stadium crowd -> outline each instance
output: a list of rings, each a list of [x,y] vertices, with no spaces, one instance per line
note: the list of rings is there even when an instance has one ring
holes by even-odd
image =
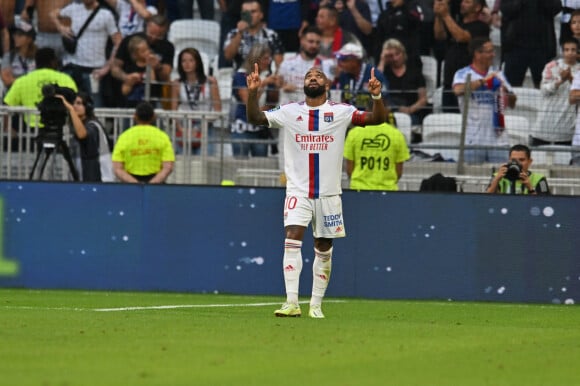
[[[411,132],[406,138],[408,145],[430,142],[422,127],[426,116],[440,112],[460,113],[466,98],[472,101],[467,130],[470,146],[509,146],[506,108],[519,106],[516,98],[520,89],[537,89],[536,111],[539,115],[529,121],[529,139],[524,135],[519,138],[523,145],[580,145],[580,125],[576,123],[576,108],[580,87],[577,40],[580,36],[580,2],[566,2],[565,8],[560,0],[354,0],[301,0],[287,1],[265,0],[199,0],[194,8],[193,1],[140,0],[3,0],[0,9],[0,42],[2,50],[2,100],[9,105],[21,105],[19,101],[8,96],[19,80],[36,70],[35,53],[42,48],[53,48],[59,60],[58,70],[72,77],[78,91],[90,95],[92,108],[133,108],[146,99],[156,107],[171,110],[214,111],[231,110],[231,135],[244,146],[234,146],[234,155],[257,157],[276,154],[276,147],[268,148],[251,143],[252,139],[272,139],[274,134],[266,128],[249,124],[245,116],[245,77],[252,63],[259,63],[263,82],[260,92],[260,105],[273,106],[293,100],[300,94],[306,69],[320,66],[331,83],[330,96],[333,100],[352,104],[360,110],[368,109],[371,99],[365,89],[372,66],[383,85],[382,93],[390,111],[387,124],[399,126],[396,116],[410,115]],[[186,133],[186,125],[179,121],[176,136],[192,138],[191,152],[199,151],[199,121],[192,124],[193,133]],[[209,23],[202,32],[186,22],[199,17]],[[215,43],[212,53],[207,42],[201,43],[202,37]],[[183,151],[184,141],[180,140],[176,150],[176,154]],[[483,140],[503,135],[506,141]],[[493,159],[477,158],[475,162],[497,162]],[[210,36],[210,25],[217,26],[216,33]],[[233,85],[226,92],[220,84]],[[30,90],[31,94],[41,96],[39,90]]]

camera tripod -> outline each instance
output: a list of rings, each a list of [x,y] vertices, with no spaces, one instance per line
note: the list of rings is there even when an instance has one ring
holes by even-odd
[[[52,156],[54,162],[57,154],[62,154],[69,168],[69,171],[75,181],[79,181],[79,175],[73,163],[69,148],[65,141],[59,136],[54,138],[46,137],[41,134],[36,139],[38,146],[38,152],[31,171],[29,177],[30,180],[42,180],[42,179],[47,163]],[[37,166],[41,160],[39,173],[35,176]]]

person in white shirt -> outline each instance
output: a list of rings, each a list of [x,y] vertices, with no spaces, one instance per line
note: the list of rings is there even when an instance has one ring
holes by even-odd
[[[118,15],[118,25],[122,38],[138,32],[143,32],[145,27],[145,21],[149,19],[152,16],[158,13],[157,9],[153,6],[148,6],[145,0],[106,0],[109,5],[114,8]]]
[[[575,113],[576,107],[568,103],[569,95],[574,76],[580,68],[577,58],[579,43],[573,36],[562,39],[562,57],[547,63],[542,73],[541,90],[543,97],[538,103],[541,111],[531,129],[531,138],[530,145],[534,146],[550,144],[561,145],[571,145],[575,122]]]
[[[76,37],[81,29],[92,13],[96,11],[94,18],[89,23],[78,40],[75,53],[65,53],[63,60],[63,71],[72,77],[80,90],[91,94],[95,107],[101,107],[103,103],[98,82],[109,72],[113,56],[108,60],[106,56],[106,46],[108,37],[112,39],[114,46],[113,53],[115,52],[122,38],[113,15],[111,11],[100,6],[98,0],[83,0],[79,3],[74,2],[60,9],[56,9],[51,12],[50,16],[61,36]],[[63,24],[63,19],[70,19],[70,27]]]
[[[502,146],[509,147],[509,136],[505,129],[503,115],[505,107],[515,107],[516,99],[511,86],[502,72],[490,69],[494,58],[494,48],[490,39],[486,37],[478,37],[471,40],[468,47],[469,51],[472,56],[472,64],[460,69],[455,73],[452,86],[453,91],[458,98],[460,110],[463,111],[464,105],[464,94],[468,77],[470,75],[470,85],[471,93],[469,102],[465,140],[466,149],[464,154],[466,163],[499,163],[505,161],[505,150],[495,149],[491,147]],[[491,148],[469,149],[469,145],[488,146]]]
[[[386,121],[387,113],[382,100],[382,86],[372,70],[368,88],[373,100],[372,112],[361,111],[349,104],[332,102],[326,98],[330,85],[327,77],[321,69],[315,67],[308,70],[303,80],[303,89],[306,96],[305,101],[286,104],[265,112],[260,110],[257,93],[262,83],[257,62],[253,72],[247,76],[248,100],[246,105],[248,121],[255,125],[266,125],[272,128],[283,128],[285,160],[285,172],[287,179],[284,211],[285,243],[283,267],[287,298],[282,307],[273,313],[277,316],[301,316],[301,311],[298,302],[299,282],[302,265],[301,247],[306,228],[312,222],[314,241],[313,283],[309,317],[324,318],[321,305],[330,277],[333,251],[332,244],[333,239],[345,236],[341,197],[342,157],[347,129],[351,123],[355,125],[380,124]]]

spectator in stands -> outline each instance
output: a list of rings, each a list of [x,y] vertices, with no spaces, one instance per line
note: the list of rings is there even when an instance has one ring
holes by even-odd
[[[574,38],[580,42],[580,9],[573,11],[572,13],[569,26],[570,32],[570,36]],[[562,40],[566,38],[561,36],[559,41],[564,41]]]
[[[150,64],[154,72],[154,77],[156,81],[168,86],[170,85],[170,78],[173,67],[174,52],[175,50],[173,44],[167,40],[166,36],[168,28],[168,21],[163,15],[155,15],[146,21],[145,32],[141,32],[125,37],[120,44],[111,70],[112,76],[124,84],[127,80],[128,72],[135,63],[131,56],[129,48],[129,43],[134,36],[139,36],[146,39],[148,45],[151,52]],[[158,85],[152,85],[151,92],[152,101],[156,103],[162,98],[162,88]]]
[[[148,79],[152,83],[156,81],[156,76],[153,70],[154,63],[156,63],[157,59],[150,49],[146,39],[140,35],[134,35],[129,39],[128,48],[131,60],[125,64],[123,70],[126,75],[121,86],[121,93],[125,100],[123,104],[126,107],[135,107],[141,102],[145,100],[146,92],[146,83]]]
[[[548,63],[545,67],[542,75],[541,90],[543,98],[537,101],[540,112],[536,122],[532,122],[531,128],[530,145],[534,146],[550,144],[565,145],[571,145],[574,131],[576,106],[569,104],[569,95],[574,76],[580,69],[577,57],[579,42],[572,37],[562,39],[562,57]]]
[[[561,10],[561,0],[529,0],[525,1],[517,0],[502,0],[500,6],[502,17],[501,39],[505,74],[514,87],[522,87],[527,69],[530,69],[534,86],[539,89],[543,69],[546,63],[556,56],[556,42],[554,18]]]
[[[75,163],[80,176],[80,180],[86,182],[110,182],[114,181],[114,176],[112,167],[111,154],[108,140],[103,127],[94,114],[94,107],[92,99],[88,93],[80,91],[77,95],[72,105],[62,95],[55,95],[60,97],[68,111],[70,119],[71,131],[74,135],[70,145],[71,156]]]
[[[489,38],[478,37],[471,40],[468,47],[472,57],[472,63],[456,72],[453,83],[453,92],[458,96],[460,110],[463,111],[463,104],[464,94],[467,86],[472,91],[469,101],[465,139],[466,148],[471,145],[484,146],[509,146],[509,136],[505,129],[503,122],[504,107],[515,107],[516,98],[509,83],[502,72],[490,70],[495,55],[493,44]],[[505,156],[502,150],[484,148],[480,149],[465,149],[465,160],[469,163],[478,163],[489,162],[494,163],[503,161]]]
[[[248,99],[248,92],[246,78],[253,71],[255,62],[257,63],[261,74],[261,86],[258,92],[260,106],[273,106],[278,100],[277,90],[280,85],[280,78],[276,75],[272,74],[270,70],[271,59],[271,50],[267,44],[256,44],[251,49],[242,67],[234,74],[233,85],[233,94],[236,102],[233,120],[231,124],[231,128],[233,144],[233,155],[246,157],[250,155],[254,157],[266,157],[268,154],[268,144],[257,142],[234,142],[237,140],[264,140],[272,138],[271,130],[263,126],[257,126],[248,122],[246,112],[246,106]]]
[[[570,89],[569,98],[569,102],[577,111],[580,104],[580,71],[573,74],[572,86],[571,84]],[[575,148],[580,146],[580,114],[577,113],[574,133],[572,139],[572,144]],[[571,165],[580,165],[580,152],[574,151],[572,154],[572,158],[570,162]]]
[[[373,25],[369,5],[365,0],[334,0],[334,5],[338,12],[339,18],[339,24],[341,28],[354,34],[361,43],[369,58],[373,56],[374,44],[372,40]]]
[[[452,86],[453,78],[457,70],[466,66],[470,63],[470,56],[467,47],[470,40],[476,37],[489,37],[490,30],[489,25],[481,21],[479,17],[485,5],[484,0],[465,0],[461,1],[460,12],[460,21],[457,23],[450,13],[449,4],[446,0],[435,0],[434,9],[435,16],[434,25],[434,35],[436,40],[446,42],[446,50],[444,59],[443,92],[442,103],[444,112],[458,112],[457,99],[452,90]]]
[[[233,61],[235,69],[240,68],[247,57],[251,49],[256,44],[267,43],[270,47],[277,70],[283,59],[284,48],[276,32],[271,29],[267,28],[263,18],[263,14],[261,4],[258,0],[244,0],[241,7],[241,20],[238,21],[237,27],[229,32],[224,43],[224,59]]]
[[[56,9],[51,12],[50,16],[58,31],[64,37],[76,37],[83,26],[89,19],[94,12],[96,13],[93,19],[88,23],[86,28],[78,40],[75,53],[65,53],[63,60],[63,71],[69,74],[75,81],[80,90],[90,93],[95,103],[95,107],[103,107],[103,102],[98,84],[103,77],[109,72],[112,60],[107,60],[105,48],[109,37],[116,48],[121,40],[121,35],[118,30],[114,16],[108,9],[102,8],[97,0],[82,0],[82,4],[74,2],[61,9]],[[70,20],[70,26],[63,25],[64,19]]]
[[[277,34],[284,48],[284,51],[295,52],[299,52],[299,38],[304,28],[308,26],[307,18],[309,10],[308,1],[300,0],[288,0],[284,1],[274,0],[270,0],[263,3],[264,9],[266,15],[267,25],[271,27]]]
[[[388,39],[393,38],[398,40],[405,46],[408,57],[407,65],[416,66],[421,70],[422,66],[419,53],[420,44],[419,40],[420,36],[420,28],[423,18],[423,14],[421,8],[414,2],[410,0],[391,0],[387,5],[386,9],[379,16],[377,23],[377,41],[382,42]],[[375,48],[375,62],[378,63],[382,49],[381,43],[378,43]]]
[[[2,13],[0,9],[0,46],[2,49],[1,53],[4,55],[10,51],[10,38],[8,29]]]
[[[420,55],[429,56],[434,55],[433,51],[435,46],[435,40],[433,35],[434,23],[434,0],[417,0],[416,2],[420,7],[422,11],[423,15],[423,19],[421,23],[419,28],[420,32],[419,42],[420,46]]]
[[[393,191],[398,190],[397,182],[403,175],[403,163],[410,158],[409,150],[404,135],[395,127],[385,122],[378,125],[356,126],[350,129],[347,133],[344,149],[345,166],[347,174],[350,180],[350,189],[357,190],[384,190]]]
[[[34,59],[37,49],[35,42],[36,32],[31,24],[21,21],[15,25],[13,32],[14,48],[4,54],[2,61],[1,72],[2,81],[7,89],[11,86],[15,79],[32,71],[37,67]]]
[[[200,14],[201,19],[211,20],[215,20],[215,9],[213,0],[197,0],[198,10]],[[179,19],[194,19],[193,6],[194,0],[176,0],[179,12]]]
[[[125,37],[138,32],[143,32],[145,27],[145,23],[148,19],[157,14],[157,10],[155,7],[147,5],[145,0],[106,0],[109,5],[115,10],[118,16],[118,20],[117,24],[122,37]]]
[[[494,175],[487,189],[487,193],[516,194],[539,195],[549,195],[550,192],[546,177],[542,174],[530,171],[529,169],[533,161],[531,157],[531,151],[526,145],[519,144],[510,147],[508,162],[500,166],[498,170]]]
[[[62,59],[64,52],[61,36],[52,20],[50,14],[55,10],[60,9],[71,3],[71,0],[26,0],[20,15],[21,19],[32,24],[34,14],[36,11],[37,33],[36,43],[38,47],[50,47],[54,49],[58,57]]]
[[[407,66],[407,54],[404,45],[396,39],[388,39],[383,45],[383,51],[381,55],[381,59],[377,67],[384,75],[389,86],[389,93],[391,106],[392,110],[402,112],[410,115],[412,126],[420,126],[425,115],[429,113],[427,106],[427,99],[426,82],[421,70],[413,66]]]
[[[569,37],[575,37],[578,39],[579,30],[575,33],[572,25],[572,21],[574,14],[580,15],[580,2],[576,0],[575,1],[571,1],[564,0],[562,3],[562,12],[560,16],[560,44],[565,39]],[[575,23],[580,23],[580,18],[579,20]]]
[[[155,116],[153,105],[148,102],[141,102],[136,106],[134,118],[136,125],[121,133],[114,147],[112,157],[114,173],[121,182],[130,183],[142,183],[157,184],[164,183],[172,171],[175,160],[175,156],[169,136],[162,130],[154,126]]]
[[[172,87],[171,110],[186,111],[221,111],[221,102],[217,78],[205,74],[203,61],[198,50],[194,48],[186,48],[179,53],[177,70],[179,78],[174,80]],[[201,120],[196,120],[185,123],[181,120],[177,120],[177,137],[194,139],[191,144],[191,149],[193,153],[198,153],[200,148],[201,128]],[[178,154],[183,152],[183,141],[179,141],[177,150]],[[212,129],[211,124],[208,130],[211,136]],[[184,132],[188,129],[192,131],[189,133]]]
[[[22,106],[36,108],[38,103],[43,99],[42,88],[45,84],[56,84],[61,87],[66,87],[78,92],[76,83],[68,74],[58,71],[58,59],[55,52],[52,48],[39,48],[36,53],[35,57],[36,69],[23,76],[18,77],[14,82],[4,98],[4,104],[11,106]],[[27,124],[32,127],[39,126],[37,116],[27,114],[24,119]]]
[[[362,51],[362,43],[358,40],[354,34],[341,28],[339,22],[338,11],[332,6],[328,5],[320,6],[316,19],[316,25],[322,33],[320,52],[320,56],[324,58],[334,58],[337,51],[347,43],[352,43],[360,46]]]
[[[304,74],[312,67],[321,67],[329,80],[333,81],[336,64],[336,59],[324,59],[319,56],[321,40],[321,32],[316,26],[312,26],[305,29],[300,39],[300,51],[296,56],[285,59],[282,63],[278,72],[282,84],[280,96],[280,103],[283,104],[293,101],[297,101],[303,98],[303,92]]]
[[[244,0],[218,0],[221,14],[220,21],[220,34],[219,47],[225,47],[225,41],[230,31],[236,28],[238,22],[241,18],[241,5]],[[232,60],[225,60],[224,51],[220,50],[218,66],[220,68],[233,66]]]
[[[339,90],[341,93],[341,101],[353,105],[363,111],[367,109],[367,106],[371,105],[371,95],[365,88],[371,76],[372,65],[363,59],[363,51],[362,47],[353,43],[348,43],[336,53],[338,61],[339,73],[332,86],[331,91],[331,96],[334,90]],[[375,69],[374,73],[377,80],[381,82],[383,98],[387,95],[388,84],[385,80],[383,73]]]

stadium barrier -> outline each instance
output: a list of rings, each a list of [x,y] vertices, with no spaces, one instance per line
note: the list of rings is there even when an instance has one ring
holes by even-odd
[[[92,184],[61,182],[0,181],[0,214],[4,221],[0,234],[0,287],[105,290],[159,291],[283,295],[282,260],[284,235],[282,222],[283,188],[271,188],[168,185]],[[580,227],[580,203],[575,196],[532,197],[471,194],[401,192],[347,192],[343,195],[346,238],[335,241],[333,270],[328,296],[397,299],[441,299],[479,301],[558,303],[578,301],[580,295],[580,264],[577,255],[580,245],[576,230]],[[306,234],[303,251],[304,261],[300,295],[308,298],[311,287],[313,245],[310,230]]]

